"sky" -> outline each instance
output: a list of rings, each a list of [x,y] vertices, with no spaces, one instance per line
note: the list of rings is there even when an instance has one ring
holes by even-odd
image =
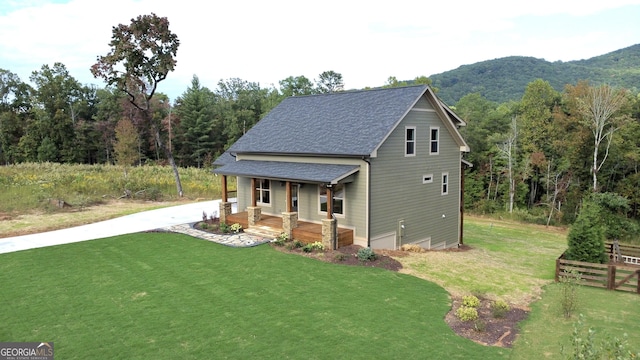
[[[128,24],[139,15],[154,13],[169,19],[171,31],[180,39],[176,68],[157,88],[174,100],[188,89],[195,74],[203,86],[215,91],[220,80],[234,78],[259,83],[261,87],[277,87],[279,81],[290,76],[305,76],[311,80],[317,79],[322,72],[331,70],[342,74],[346,89],[380,86],[391,76],[404,80],[441,73],[468,64],[509,56],[528,56],[554,61],[570,61],[590,58],[640,43],[640,0],[545,0],[529,1],[499,0],[448,0],[440,2],[419,0],[326,0],[322,1],[248,0],[218,1],[172,0],[0,0],[0,68],[16,74],[27,83],[32,72],[59,62],[65,65],[70,75],[83,84],[104,87],[104,82],[91,76],[90,69],[99,55],[107,55],[114,25]]]

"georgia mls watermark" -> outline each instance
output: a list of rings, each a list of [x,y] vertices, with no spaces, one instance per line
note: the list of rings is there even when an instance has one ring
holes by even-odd
[[[54,360],[54,346],[53,342],[0,342],[0,360]]]

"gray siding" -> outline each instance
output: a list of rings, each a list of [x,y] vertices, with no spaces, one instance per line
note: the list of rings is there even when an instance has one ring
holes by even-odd
[[[371,221],[371,238],[398,231],[398,221],[404,220],[403,236],[397,241],[403,244],[422,241],[422,247],[449,247],[457,245],[459,228],[460,158],[460,149],[435,111],[423,111],[411,110],[378,150],[378,156],[372,160],[371,171],[372,180]],[[416,126],[416,156],[405,157],[405,126]],[[430,139],[430,126],[438,126],[440,130],[439,155],[429,154]],[[449,190],[447,195],[441,195],[442,175],[446,171],[449,175]],[[416,108],[432,108],[426,98],[416,103]],[[423,184],[422,177],[427,174],[433,174],[433,183]]]

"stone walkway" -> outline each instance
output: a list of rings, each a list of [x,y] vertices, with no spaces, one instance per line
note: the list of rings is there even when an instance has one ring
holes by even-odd
[[[180,225],[175,225],[163,228],[162,230],[172,232],[179,233],[206,240],[220,244],[233,247],[251,247],[270,242],[272,239],[260,237],[243,233],[223,235],[215,234],[203,231],[193,228],[192,224],[182,224]]]

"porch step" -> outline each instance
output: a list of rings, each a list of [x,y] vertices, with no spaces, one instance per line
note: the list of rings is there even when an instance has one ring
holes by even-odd
[[[243,232],[253,235],[265,238],[275,239],[278,235],[279,236],[282,231],[281,229],[276,229],[268,227],[260,226],[252,226],[243,230],[245,231]]]

